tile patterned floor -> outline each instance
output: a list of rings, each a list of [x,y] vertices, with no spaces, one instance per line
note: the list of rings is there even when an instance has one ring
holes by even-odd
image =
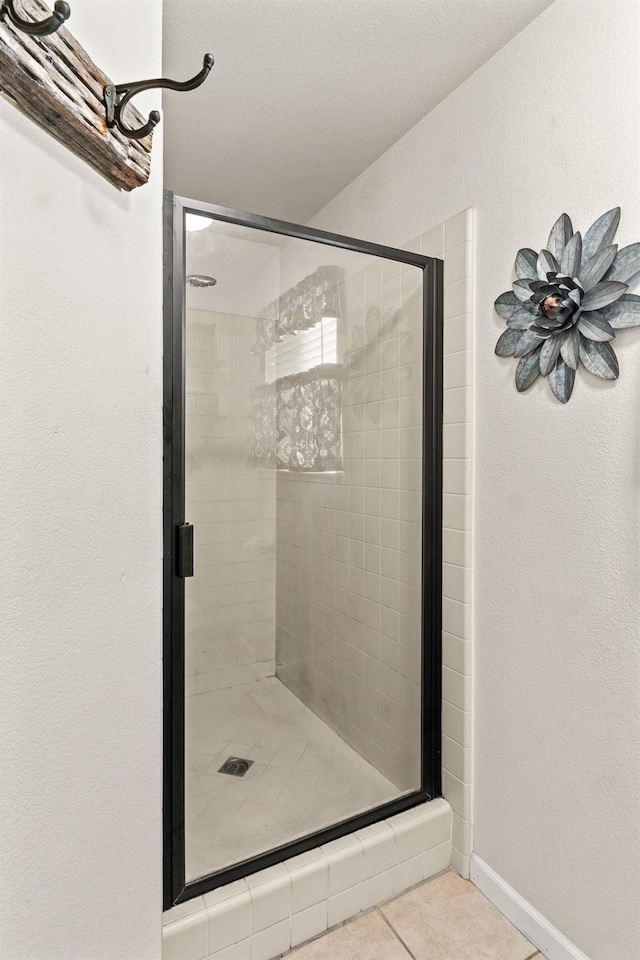
[[[356,919],[285,955],[288,960],[535,960],[544,960],[536,949],[480,892],[474,885],[449,872],[420,886],[375,910]]]
[[[318,718],[275,677],[249,684],[188,698],[186,722],[186,791],[187,879],[193,879],[332,824],[400,796],[401,792]],[[255,761],[242,779],[218,773],[220,766],[231,754]]]

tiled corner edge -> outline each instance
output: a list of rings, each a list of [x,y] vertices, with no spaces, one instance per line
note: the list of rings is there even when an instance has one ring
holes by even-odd
[[[472,847],[472,656],[473,403],[474,230],[474,210],[467,209],[429,230],[407,247],[444,260],[444,306],[443,503],[443,650],[442,757],[443,793],[453,807],[452,866],[464,877],[468,879]]]
[[[472,828],[472,611],[473,453],[474,449],[473,420],[474,210],[466,209],[444,223],[444,387],[443,550],[443,792],[453,806],[452,847],[452,865],[463,877],[468,878],[473,845]]]
[[[438,799],[414,808],[200,897],[165,912],[163,920],[163,960],[269,960],[415,885],[448,868],[451,863],[452,811],[447,800]]]

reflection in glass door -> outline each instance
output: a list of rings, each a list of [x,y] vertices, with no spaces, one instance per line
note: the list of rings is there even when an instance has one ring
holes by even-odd
[[[173,265],[167,293],[166,342],[165,664],[166,672],[166,902],[181,900],[438,794],[440,531],[440,262],[428,258],[189,201],[167,199],[167,250]]]

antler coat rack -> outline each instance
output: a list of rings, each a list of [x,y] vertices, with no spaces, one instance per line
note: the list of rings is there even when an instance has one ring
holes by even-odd
[[[215,61],[210,54],[205,55],[202,69],[192,79],[182,82],[163,78],[119,84],[114,84],[90,58],[81,45],[63,25],[71,15],[70,6],[63,0],[56,0],[53,13],[43,0],[20,0],[21,13],[15,0],[0,0],[0,91],[10,98],[19,109],[120,189],[131,190],[146,183],[149,178],[153,128],[161,121],[159,111],[153,110],[146,121],[131,102],[133,97],[143,91],[158,88],[188,92],[202,85]]]

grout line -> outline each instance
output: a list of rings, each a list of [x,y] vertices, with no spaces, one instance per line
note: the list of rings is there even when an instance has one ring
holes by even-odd
[[[413,960],[417,960],[417,959],[404,940],[393,926],[387,917],[382,910],[378,907],[377,911],[394,935],[399,941],[402,945],[408,954]]]
[[[460,676],[465,677],[469,676],[468,674],[464,674],[460,671],[443,663],[443,668],[446,667],[446,668],[454,673],[456,673]],[[470,569],[468,568],[463,568],[466,569]]]

